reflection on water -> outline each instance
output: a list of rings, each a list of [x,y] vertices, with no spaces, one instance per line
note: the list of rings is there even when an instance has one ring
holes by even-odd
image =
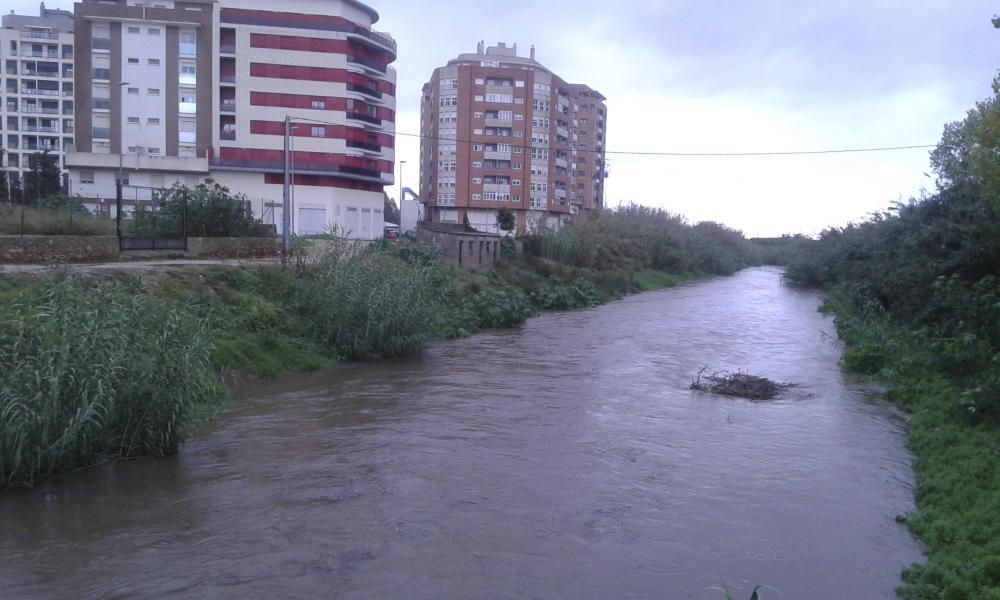
[[[724,578],[734,588],[773,585],[788,599],[892,598],[901,568],[921,558],[915,543],[893,517],[911,509],[911,478],[902,417],[838,370],[831,322],[817,312],[818,295],[782,286],[777,270],[756,268],[734,276],[637,296],[595,310],[539,316],[520,329],[435,344],[419,357],[400,361],[354,364],[256,386],[174,458],[120,463],[68,476],[31,491],[0,495],[0,587],[8,598],[656,598],[719,598],[706,588]],[[718,369],[742,369],[801,385],[780,401],[760,403],[694,394],[686,388],[703,364]]]

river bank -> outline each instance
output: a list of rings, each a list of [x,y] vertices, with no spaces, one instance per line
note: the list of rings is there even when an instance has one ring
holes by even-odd
[[[0,514],[7,516],[0,542],[0,586],[10,598],[191,598],[289,597],[388,598],[683,598],[717,600],[723,595],[710,589],[724,579],[737,600],[746,600],[757,583],[775,587],[783,598],[892,600],[900,570],[921,557],[915,542],[894,516],[912,511],[912,476],[902,411],[870,397],[872,389],[838,368],[839,350],[822,335],[835,333],[830,319],[817,312],[822,294],[781,284],[776,269],[752,268],[730,277],[707,277],[585,310],[544,312],[518,328],[487,330],[462,339],[432,341],[419,353],[393,359],[344,362],[312,373],[283,375],[248,385],[172,457],[109,464],[0,495]],[[767,403],[693,393],[687,387],[705,364],[733,366],[800,384],[795,393]]]
[[[592,230],[536,238],[524,260],[507,259],[487,273],[468,273],[445,266],[431,249],[408,244],[387,244],[368,247],[334,239],[323,256],[297,259],[291,267],[195,269],[79,276],[59,270],[40,276],[15,275],[0,278],[0,387],[0,479],[6,487],[29,485],[52,474],[110,458],[174,454],[191,425],[226,402],[226,381],[270,377],[280,373],[316,370],[336,362],[400,356],[416,352],[433,339],[464,337],[482,329],[518,327],[539,311],[592,307],[634,292],[673,285],[687,276],[733,272],[750,263],[752,257],[732,251],[741,235],[716,227],[702,232],[661,216],[677,226],[642,240],[614,239],[635,215],[608,216]],[[680,271],[667,273],[649,249],[671,238]],[[683,240],[698,244],[684,251]]]

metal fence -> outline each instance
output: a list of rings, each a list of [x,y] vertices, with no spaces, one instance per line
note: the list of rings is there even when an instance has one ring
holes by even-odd
[[[0,235],[71,235],[76,236],[107,235],[116,235],[116,226],[114,218],[90,211],[84,202],[78,199],[69,199],[62,205],[28,205],[9,203],[0,203]]]

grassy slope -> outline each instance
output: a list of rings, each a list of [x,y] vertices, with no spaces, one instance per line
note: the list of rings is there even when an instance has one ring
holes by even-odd
[[[883,317],[864,317],[834,294],[826,306],[835,314],[838,330],[846,345],[842,363],[851,370],[874,375],[889,384],[888,398],[910,412],[909,447],[914,456],[916,514],[904,516],[912,533],[923,542],[927,562],[907,569],[898,594],[908,600],[1000,600],[1000,432],[994,424],[972,419],[958,408],[962,390],[938,372],[934,365],[936,359],[931,340],[916,332],[894,325]]]

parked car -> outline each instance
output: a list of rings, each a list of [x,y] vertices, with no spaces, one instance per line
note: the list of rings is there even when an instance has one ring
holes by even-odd
[[[399,236],[399,227],[388,226],[384,228],[384,237],[388,239],[397,239]]]

